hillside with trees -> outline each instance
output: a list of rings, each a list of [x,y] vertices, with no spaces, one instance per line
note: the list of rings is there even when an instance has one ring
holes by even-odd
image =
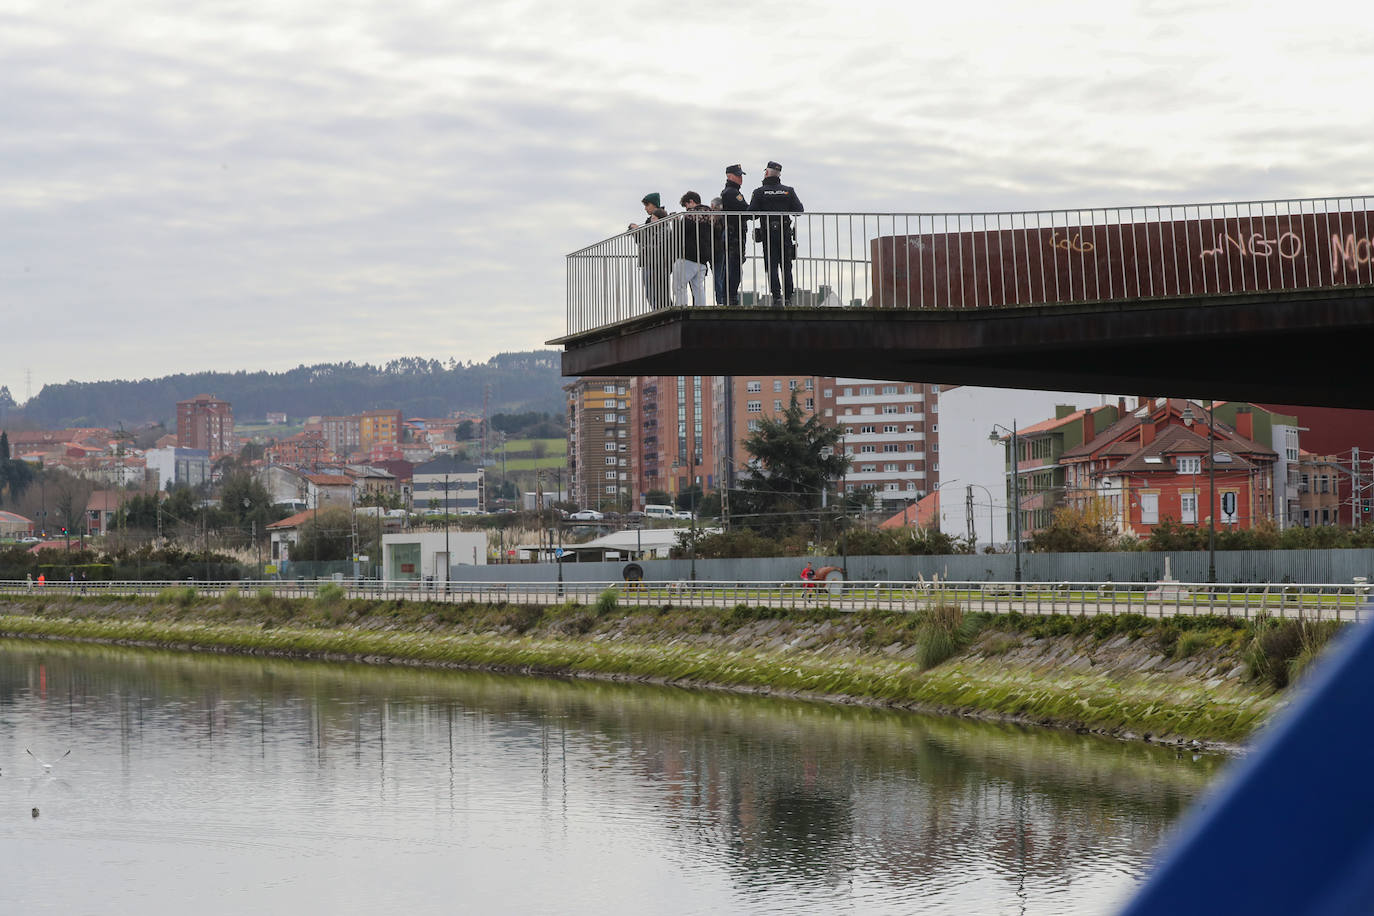
[[[262,418],[270,411],[282,411],[292,417],[353,414],[369,409],[401,409],[406,416],[444,416],[456,410],[481,412],[485,390],[490,386],[490,410],[504,413],[547,412],[559,415],[564,411],[557,350],[502,353],[483,363],[402,358],[379,366],[349,362],[300,366],[283,372],[210,372],[173,375],[152,379],[75,382],[46,386],[20,409],[8,407],[10,425],[46,428],[75,426],[134,427],[145,423],[174,420],[175,403],[207,392],[232,404],[236,419]]]

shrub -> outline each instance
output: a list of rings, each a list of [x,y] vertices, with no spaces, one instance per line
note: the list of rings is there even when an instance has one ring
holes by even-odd
[[[336,583],[328,583],[319,587],[316,592],[316,600],[322,604],[332,604],[343,600],[346,596],[346,590],[340,585]]]
[[[607,615],[613,613],[616,609],[618,604],[619,592],[617,588],[613,587],[609,587],[600,593],[595,606],[598,614]]]
[[[1317,622],[1291,620],[1277,621],[1263,615],[1254,620],[1254,636],[1243,654],[1250,680],[1265,682],[1276,689],[1285,688],[1300,676],[1320,654],[1341,625],[1333,621]]]
[[[1173,650],[1173,659],[1180,660],[1189,658],[1208,646],[1209,641],[1206,635],[1198,631],[1189,631],[1183,633],[1178,637]]]
[[[947,660],[965,647],[982,627],[983,619],[975,615],[966,615],[961,605],[956,602],[941,601],[930,605],[920,612],[921,618],[916,629],[917,648],[916,661],[922,669],[931,668]]]
[[[174,587],[165,588],[158,594],[156,599],[159,603],[172,604],[184,609],[190,607],[196,600],[198,593],[194,586]]]

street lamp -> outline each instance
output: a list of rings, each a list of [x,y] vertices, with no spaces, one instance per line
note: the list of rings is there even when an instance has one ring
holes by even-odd
[[[1019,469],[1019,446],[1016,420],[1010,429],[995,423],[989,435],[989,442],[1001,442],[1001,438],[996,431],[1000,429],[1010,434],[1010,460],[1012,484],[1012,513],[1014,529],[1015,571],[1015,582],[1020,583],[1022,575],[1020,552],[1021,544]]]
[[[1215,495],[1215,461],[1214,446],[1215,438],[1214,415],[1214,400],[1207,399],[1208,419],[1208,461],[1209,483],[1209,527],[1208,550],[1209,555],[1208,582],[1213,583],[1217,582],[1215,560],[1216,529],[1215,524],[1216,500]],[[1190,401],[1184,408],[1180,416],[1185,425],[1191,427],[1196,418]]]
[[[980,484],[966,484],[968,523],[971,535],[976,542],[976,527],[974,523],[972,507],[973,502],[971,490],[975,487],[982,489],[985,493],[989,501],[989,520],[990,524],[989,535],[989,544],[991,544],[995,536],[995,524],[994,520],[995,502],[988,488]]]

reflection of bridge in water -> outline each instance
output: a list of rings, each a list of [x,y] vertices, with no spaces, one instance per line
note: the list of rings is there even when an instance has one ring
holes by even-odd
[[[797,214],[794,297],[786,310],[773,308],[760,246],[748,240],[741,276],[742,307],[649,308],[656,263],[670,264],[681,250],[683,215],[602,241],[568,256],[568,336],[564,337],[564,375],[810,373],[1026,388],[1181,394],[1353,407],[1374,407],[1374,388],[1364,382],[1363,356],[1374,342],[1374,216],[1368,198],[1345,198],[1226,204],[981,214]]]

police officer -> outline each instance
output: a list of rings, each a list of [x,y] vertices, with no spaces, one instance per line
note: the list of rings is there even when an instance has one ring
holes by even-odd
[[[792,221],[788,216],[759,216],[761,224],[756,230],[756,238],[764,245],[764,258],[769,280],[770,291],[775,307],[788,305],[794,293],[792,267],[795,250]],[[782,184],[780,180],[781,165],[775,161],[768,161],[761,186],[754,191],[749,206],[750,211],[768,213],[802,213],[804,208],[792,187]],[[780,289],[779,270],[782,276]]]
[[[740,306],[740,290],[748,221],[748,216],[728,216],[724,219],[723,238],[723,256],[715,266],[717,303],[723,305]],[[739,164],[732,164],[725,167],[725,186],[720,195],[722,209],[728,213],[745,213],[751,208],[742,193],[742,179],[745,174]]]

